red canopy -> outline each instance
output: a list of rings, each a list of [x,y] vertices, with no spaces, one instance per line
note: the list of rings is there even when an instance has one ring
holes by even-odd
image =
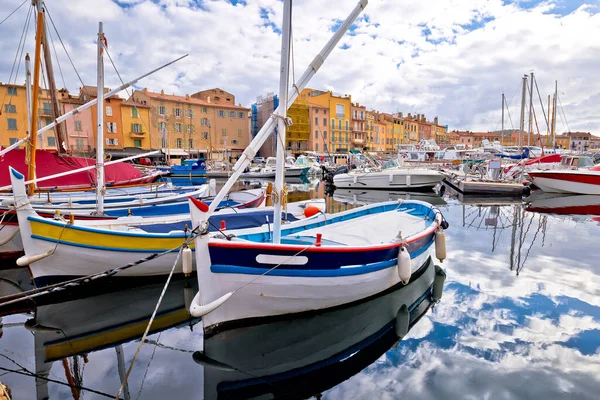
[[[83,167],[95,165],[95,159],[83,158],[66,155],[60,156],[53,152],[44,150],[36,150],[36,176],[39,178],[78,169]],[[25,149],[15,149],[0,157],[0,186],[6,186],[11,185],[8,166],[11,166],[24,175],[28,180],[28,167],[25,160]],[[70,175],[41,182],[37,186],[41,188],[72,187],[91,187],[95,186],[96,180],[95,168],[87,171],[75,173]],[[135,168],[131,165],[126,163],[119,163],[105,167],[105,183],[108,185],[118,182],[124,182],[141,178],[142,174]]]

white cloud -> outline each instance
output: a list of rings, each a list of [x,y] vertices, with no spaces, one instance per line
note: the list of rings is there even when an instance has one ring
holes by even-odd
[[[356,23],[351,36],[343,37],[341,44],[348,49],[336,48],[310,85],[353,95],[355,100],[382,111],[424,112],[429,117],[440,115],[440,121],[458,129],[493,130],[500,127],[500,95],[503,90],[511,102],[513,125],[517,125],[517,102],[521,75],[532,70],[537,73],[543,102],[553,89],[553,80],[558,79],[560,98],[571,130],[600,130],[600,115],[596,111],[600,98],[600,84],[595,76],[600,63],[595,56],[599,48],[596,38],[600,33],[600,18],[597,0],[579,1],[531,1],[471,0],[449,2],[445,0],[372,1]],[[277,90],[282,2],[274,0],[250,0],[231,3],[223,0],[181,1],[105,0],[59,1],[47,0],[50,12],[85,82],[95,83],[95,40],[98,21],[102,19],[112,55],[126,81],[187,52],[190,56],[174,66],[140,82],[140,86],[182,94],[212,87],[221,87],[234,93],[238,101],[248,106],[258,95]],[[332,31],[355,5],[355,0],[328,1],[303,0],[294,2],[294,42],[296,79],[328,39]],[[27,4],[0,27],[0,54],[14,55],[27,8]],[[59,55],[67,86],[74,91],[80,85],[63,53]],[[0,81],[8,82],[13,56],[0,58]],[[119,82],[107,61],[107,84],[115,87]],[[17,6],[13,0],[0,0],[0,10],[12,10]],[[30,29],[26,50],[32,53],[33,37]],[[537,105],[538,120],[543,131],[541,108]],[[566,130],[567,124],[559,119],[558,131]],[[21,67],[19,82],[24,81]],[[64,85],[58,76],[58,86]]]

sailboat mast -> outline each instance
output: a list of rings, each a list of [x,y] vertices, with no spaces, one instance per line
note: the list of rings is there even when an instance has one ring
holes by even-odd
[[[104,107],[104,75],[103,58],[104,42],[103,25],[100,21],[99,26],[97,45],[97,97],[98,101],[97,106],[97,134],[96,157],[96,211],[98,215],[104,214],[104,188],[105,184],[104,179]]]
[[[32,130],[36,129],[38,120],[37,109],[39,90],[39,80],[41,60],[41,50],[42,30],[44,14],[41,12],[37,12],[36,43],[34,61],[34,75],[31,102],[31,120],[30,125]],[[37,139],[37,134],[32,134],[29,139],[29,152],[28,179],[31,180],[36,178],[35,173],[36,155]],[[35,189],[35,183],[28,184],[28,195],[33,196]]]
[[[501,127],[502,135],[501,133],[502,142],[502,146],[504,146],[504,112],[505,96],[503,92],[502,95],[502,114]]]
[[[550,125],[547,125],[547,139],[546,143],[547,147],[550,147],[551,141],[551,130]],[[547,106],[548,112],[548,117],[550,120],[550,124],[552,124],[551,115],[552,110],[551,105],[551,99],[549,94],[548,97],[548,108]]]
[[[525,76],[521,79],[523,80],[522,91],[521,112],[520,121],[519,144],[519,154],[522,154],[523,136],[524,129],[525,113],[526,94],[527,80],[527,75],[523,75]]]
[[[54,77],[53,66],[50,45],[46,28],[45,18],[42,27],[42,46],[44,53],[44,61],[48,83],[48,88],[50,95],[52,107],[51,109],[52,115],[52,119],[55,120],[60,116],[60,109]],[[58,154],[60,154],[64,152],[62,145],[66,143],[64,134],[63,125],[57,124],[55,128],[56,136],[56,146]],[[37,10],[45,15],[45,8],[42,0],[33,0]]]
[[[555,139],[556,133],[556,117],[557,97],[557,81],[555,81],[555,91],[553,101],[552,123],[552,145],[553,149],[556,149]]]
[[[533,86],[534,80],[533,76],[534,76],[533,72],[531,72],[530,77],[530,84],[529,95],[530,99],[529,112],[529,119],[528,140],[528,146],[531,146],[531,138],[533,131]]]
[[[32,91],[31,82],[31,68],[30,57],[27,52],[25,60],[26,72],[26,93],[27,115],[27,136],[34,134],[32,128],[31,124],[32,106],[32,100],[31,95],[32,97],[31,89]]]
[[[280,71],[279,100],[279,116],[277,126],[276,146],[277,150],[276,157],[276,173],[274,185],[274,191],[276,195],[274,198],[274,214],[273,237],[273,243],[279,244],[281,236],[281,217],[284,192],[285,162],[286,120],[288,105],[289,71],[291,18],[291,0],[285,0],[283,10],[282,37],[281,48]]]

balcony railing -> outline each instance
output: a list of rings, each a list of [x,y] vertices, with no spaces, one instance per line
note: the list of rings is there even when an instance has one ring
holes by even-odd
[[[365,141],[361,138],[353,138],[352,141],[354,144],[363,144],[364,142]]]
[[[147,132],[130,132],[129,135],[132,138],[141,138],[145,137],[146,133]]]
[[[39,108],[38,111],[38,115],[47,116],[52,116],[52,109],[46,108]]]

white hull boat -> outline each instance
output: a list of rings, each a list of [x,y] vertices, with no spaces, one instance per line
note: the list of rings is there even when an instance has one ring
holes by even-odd
[[[596,168],[577,170],[562,170],[540,171],[532,171],[528,173],[534,184],[545,192],[556,193],[586,194],[591,195],[600,195],[600,168],[596,167],[599,170],[593,170]]]
[[[333,179],[334,185],[339,188],[385,189],[390,189],[401,188],[405,189],[420,188],[431,188],[435,186],[443,180],[445,176],[439,171],[425,169],[391,168],[378,171],[369,171],[357,170],[344,174],[335,175]]]

